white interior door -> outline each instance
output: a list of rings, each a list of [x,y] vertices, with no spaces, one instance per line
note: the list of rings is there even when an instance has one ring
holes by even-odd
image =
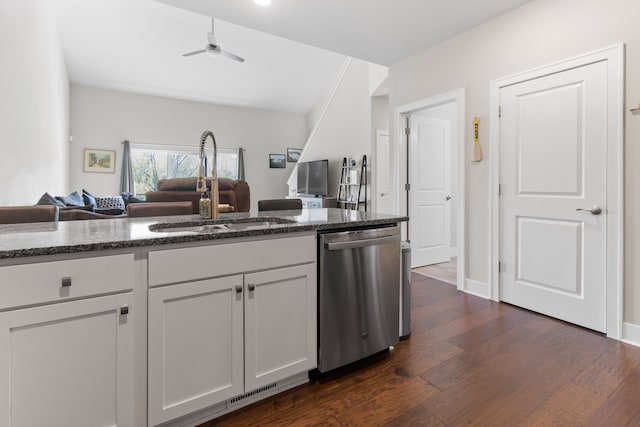
[[[412,248],[412,268],[450,260],[451,246],[450,204],[451,196],[451,121],[412,113],[410,119],[409,158],[409,168],[411,188],[409,194],[409,237]]]
[[[392,196],[392,151],[388,131],[377,130],[376,133],[376,212],[380,213],[393,214],[394,212]]]
[[[501,166],[501,300],[602,332],[606,331],[606,322],[607,126],[607,65],[605,60],[549,74],[541,72],[540,77],[502,88],[500,92],[501,117],[500,128]]]

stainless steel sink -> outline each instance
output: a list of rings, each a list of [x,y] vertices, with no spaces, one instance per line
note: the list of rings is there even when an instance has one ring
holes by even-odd
[[[174,223],[159,223],[150,225],[149,230],[153,232],[166,233],[185,233],[206,234],[226,232],[243,231],[265,229],[277,227],[281,227],[286,224],[291,224],[297,222],[291,220],[275,217],[261,217],[259,218],[253,218],[231,219],[223,221],[218,220],[210,221],[206,220]]]

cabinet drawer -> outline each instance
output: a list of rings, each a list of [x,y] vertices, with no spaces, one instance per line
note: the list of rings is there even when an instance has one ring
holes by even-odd
[[[87,297],[95,295],[123,291],[132,289],[134,280],[134,265],[133,254],[119,255],[10,266],[0,267],[0,310],[15,307],[61,301],[74,298]]]
[[[226,244],[150,252],[148,277],[150,286],[203,279],[207,278],[312,262],[316,261],[316,238],[315,233],[311,235]]]

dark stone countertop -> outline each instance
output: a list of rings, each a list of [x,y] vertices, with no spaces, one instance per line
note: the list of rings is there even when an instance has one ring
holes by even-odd
[[[200,220],[197,215],[182,216],[64,221],[66,222],[0,225],[0,260],[58,254],[64,254],[178,243],[183,243],[232,238],[258,236],[316,230],[317,232],[387,225],[408,221],[408,217],[337,209],[304,209],[295,211],[282,211],[260,212],[258,216],[250,217],[248,213],[222,214],[218,220]],[[213,232],[201,233],[193,231],[170,231],[163,232],[151,231],[149,227],[167,229],[184,225],[185,221],[191,225],[232,224],[256,222],[251,226],[217,230]],[[264,224],[266,218],[277,218],[268,224]],[[287,220],[292,222],[279,223],[278,220]]]

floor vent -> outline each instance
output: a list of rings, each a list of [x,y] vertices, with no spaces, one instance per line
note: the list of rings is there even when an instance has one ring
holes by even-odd
[[[273,383],[255,390],[250,392],[233,398],[229,400],[229,404],[233,404],[240,401],[251,397],[267,391],[276,387],[278,383]]]

